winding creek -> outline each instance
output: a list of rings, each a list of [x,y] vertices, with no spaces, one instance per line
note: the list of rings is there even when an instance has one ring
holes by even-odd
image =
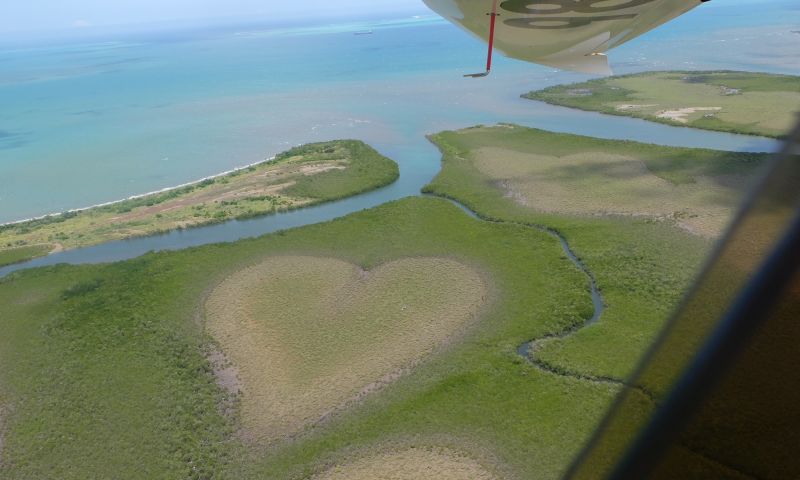
[[[572,375],[563,373],[536,359],[534,355],[538,347],[544,342],[552,339],[568,337],[584,327],[597,323],[604,312],[605,304],[594,274],[574,252],[564,236],[559,232],[549,227],[542,225],[486,219],[465,205],[452,198],[433,195],[427,195],[432,197],[443,198],[449,201],[474,219],[490,223],[515,225],[534,229],[548,234],[556,238],[566,256],[588,279],[593,307],[593,314],[581,324],[577,324],[572,327],[561,332],[546,335],[521,344],[517,349],[517,353],[534,365],[547,371],[561,375],[586,378],[582,375]],[[588,378],[592,380],[613,383],[624,385],[622,381],[609,378]]]
[[[593,305],[593,315],[582,325],[576,325],[572,328],[559,333],[542,337],[523,344],[517,350],[518,354],[531,361],[539,365],[544,367],[545,365],[537,361],[534,356],[537,349],[542,343],[548,340],[558,338],[566,338],[584,326],[589,326],[598,322],[604,311],[605,305],[602,295],[594,275],[584,262],[580,260],[566,240],[559,232],[546,227],[532,227],[546,232],[556,237],[568,259],[580,270],[588,277],[591,297]]]
[[[588,279],[594,309],[592,316],[585,320],[583,324],[577,324],[560,332],[547,334],[524,343],[517,347],[517,353],[531,365],[547,373],[579,380],[613,385],[617,387],[634,389],[639,392],[654,405],[658,403],[656,398],[651,391],[640,385],[631,383],[625,380],[611,377],[588,375],[584,373],[568,372],[557,368],[539,359],[535,355],[537,348],[543,343],[553,339],[564,339],[574,334],[583,328],[597,323],[604,312],[605,304],[595,276],[585,263],[577,256],[563,235],[552,228],[542,225],[485,219],[465,205],[454,199],[435,195],[428,196],[447,199],[471,217],[477,220],[491,223],[515,225],[530,228],[549,234],[558,240],[566,256]],[[751,475],[693,448],[684,442],[680,442],[681,447],[688,451],[724,468],[735,471],[743,478],[756,478]]]

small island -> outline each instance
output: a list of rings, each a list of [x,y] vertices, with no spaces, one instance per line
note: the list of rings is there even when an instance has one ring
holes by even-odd
[[[21,262],[53,252],[92,245],[110,241],[161,233],[176,229],[195,227],[235,219],[249,218],[313,205],[346,197],[388,185],[399,177],[398,165],[362,142],[353,140],[339,140],[295,147],[267,161],[186,185],[105,205],[0,226],[0,266]]]
[[[679,126],[775,138],[782,138],[795,122],[800,105],[800,77],[762,73],[726,71],[669,71],[665,72],[651,72],[598,79],[576,84],[555,86],[522,95],[526,98],[578,109],[639,118]]]

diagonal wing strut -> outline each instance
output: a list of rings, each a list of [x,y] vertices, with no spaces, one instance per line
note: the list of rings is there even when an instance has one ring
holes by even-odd
[[[491,71],[493,49],[496,18],[499,14],[497,12],[497,0],[492,0],[492,12],[487,14],[490,18],[490,28],[487,59],[486,70],[485,72],[464,75],[464,77],[479,78],[488,76]]]

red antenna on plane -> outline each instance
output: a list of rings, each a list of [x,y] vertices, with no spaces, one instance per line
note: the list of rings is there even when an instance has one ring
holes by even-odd
[[[490,24],[489,41],[487,58],[486,71],[481,73],[469,74],[464,75],[464,77],[479,78],[488,76],[491,71],[493,48],[495,30],[496,18],[500,14],[497,14],[497,0],[492,0],[492,12],[486,14],[490,16]]]

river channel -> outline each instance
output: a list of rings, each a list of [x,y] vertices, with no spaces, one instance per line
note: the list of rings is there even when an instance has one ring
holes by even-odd
[[[63,263],[72,264],[106,263],[134,258],[151,251],[174,250],[220,242],[229,242],[282,230],[326,221],[408,196],[420,195],[420,190],[439,172],[441,156],[436,147],[427,140],[425,134],[434,133],[428,122],[419,122],[423,125],[417,129],[397,124],[396,134],[389,139],[384,135],[364,139],[382,153],[398,162],[401,176],[394,184],[375,191],[312,207],[245,220],[234,220],[223,223],[171,232],[153,236],[134,238],[56,253],[29,261],[0,268],[0,277],[19,270]],[[673,127],[641,120],[573,110],[526,100],[508,98],[503,112],[476,112],[467,118],[445,120],[436,127],[455,129],[474,125],[507,122],[554,131],[589,135],[602,138],[632,140],[663,145],[708,148],[731,151],[774,152],[780,147],[778,141],[763,138]]]

